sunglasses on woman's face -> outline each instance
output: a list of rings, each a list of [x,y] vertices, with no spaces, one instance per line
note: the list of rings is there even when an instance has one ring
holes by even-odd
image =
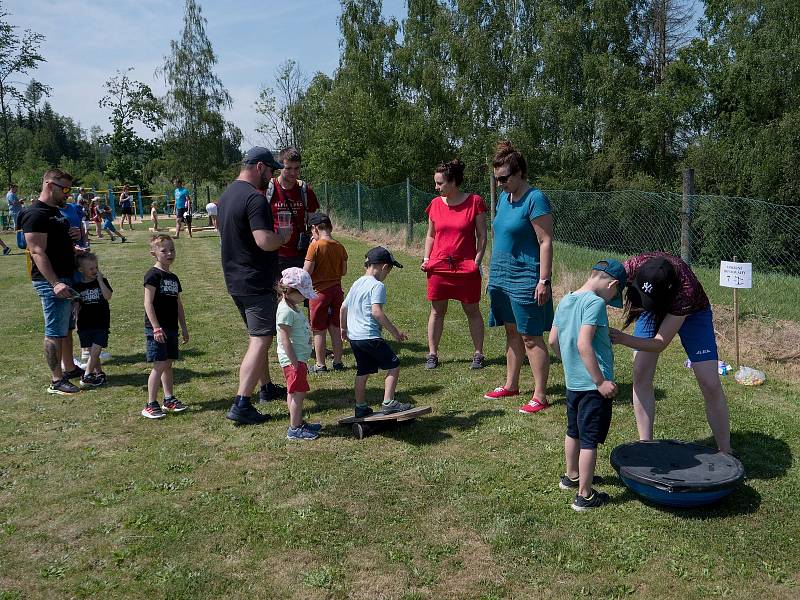
[[[499,176],[495,176],[495,181],[499,184],[503,184],[507,183],[512,174],[506,174],[508,175]]]

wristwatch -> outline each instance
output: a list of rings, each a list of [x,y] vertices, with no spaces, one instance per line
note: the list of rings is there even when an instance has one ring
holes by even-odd
[[[551,285],[551,281],[548,277],[547,279],[540,279],[538,283],[546,286],[550,286]]]

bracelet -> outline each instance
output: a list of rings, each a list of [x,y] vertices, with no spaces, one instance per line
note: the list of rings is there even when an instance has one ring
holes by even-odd
[[[159,332],[163,333],[163,328],[159,327],[153,329],[154,333],[159,333]]]
[[[423,257],[423,262],[426,262],[430,260],[429,257]]]

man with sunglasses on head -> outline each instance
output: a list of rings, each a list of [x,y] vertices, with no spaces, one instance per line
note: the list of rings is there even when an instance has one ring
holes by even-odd
[[[245,323],[249,337],[249,345],[240,367],[237,394],[226,417],[239,424],[258,424],[268,420],[268,415],[259,413],[252,405],[251,396],[258,381],[261,385],[260,401],[285,397],[286,389],[271,382],[269,371],[268,352],[276,332],[277,296],[274,288],[278,265],[278,249],[287,242],[291,232],[275,229],[271,210],[264,196],[274,170],[283,167],[265,147],[254,147],[245,154],[238,178],[228,186],[219,199],[217,226],[220,234],[222,267],[227,288]]]
[[[62,368],[62,359],[68,344],[71,343],[70,324],[72,317],[72,299],[78,294],[71,288],[74,271],[74,243],[81,238],[80,228],[72,227],[60,211],[66,204],[73,178],[70,174],[58,169],[51,169],[44,174],[41,194],[21,215],[19,225],[24,233],[26,244],[31,257],[31,277],[34,288],[42,303],[45,324],[44,339],[44,348],[47,364],[51,372],[51,384],[47,389],[48,393],[63,395],[76,394],[81,390],[70,382],[69,378],[80,377],[83,373],[77,367],[66,373]]]

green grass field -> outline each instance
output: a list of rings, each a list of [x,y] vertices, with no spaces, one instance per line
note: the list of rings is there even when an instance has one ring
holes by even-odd
[[[399,429],[359,441],[335,420],[351,410],[352,372],[313,376],[305,412],[327,426],[317,442],[293,443],[286,440],[287,409],[281,401],[267,406],[274,420],[260,427],[236,428],[223,417],[236,387],[238,366],[246,345],[246,333],[222,281],[217,237],[178,240],[175,271],[181,277],[191,337],[176,371],[176,394],[191,410],[156,423],[140,417],[148,371],[144,361],[142,275],[152,265],[141,224],[126,244],[97,243],[102,268],[114,287],[108,386],[67,399],[45,395],[47,375],[41,350],[42,308],[26,278],[23,255],[0,258],[3,358],[0,379],[6,397],[0,406],[0,598],[431,598],[797,598],[800,594],[800,471],[793,457],[800,452],[800,401],[797,386],[774,378],[760,388],[744,388],[725,377],[731,408],[733,443],[749,473],[746,485],[716,507],[691,511],[665,510],[643,503],[621,485],[607,459],[613,447],[636,437],[631,401],[631,354],[623,349],[616,354],[621,395],[615,402],[611,431],[597,463],[614,502],[602,510],[580,515],[570,509],[571,494],[559,490],[565,422],[563,371],[554,363],[549,390],[552,409],[529,417],[515,411],[519,401],[489,402],[481,394],[504,381],[503,331],[487,330],[488,368],[477,372],[467,370],[471,350],[464,313],[455,304],[448,315],[438,371],[425,371],[427,303],[417,257],[398,255],[408,268],[389,275],[387,313],[411,338],[396,347],[402,363],[398,398],[432,406],[434,413]],[[709,441],[702,401],[677,343],[664,356],[656,378],[658,405],[657,436]],[[557,279],[569,268],[585,272],[596,256],[556,248]],[[358,277],[365,244],[347,240],[351,263],[346,285]],[[374,403],[381,397],[382,380],[371,379],[369,396]],[[530,371],[523,374],[523,389],[531,393]]]

